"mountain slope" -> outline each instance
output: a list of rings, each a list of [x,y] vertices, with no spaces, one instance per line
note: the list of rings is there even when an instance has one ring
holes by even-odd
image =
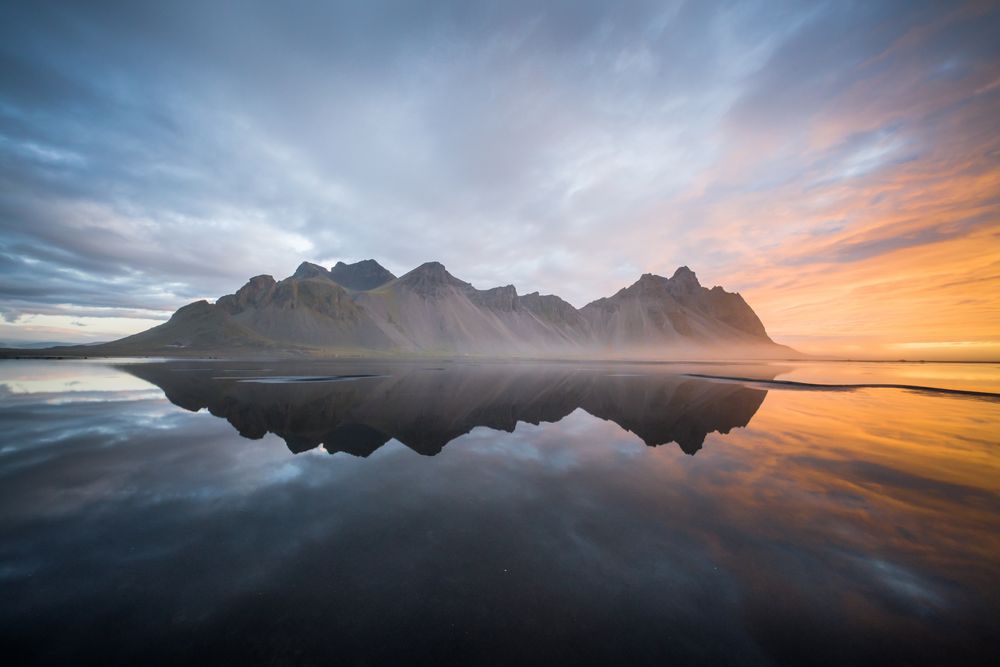
[[[106,344],[83,348],[99,354],[103,350],[114,351],[121,350],[122,354],[165,352],[187,349],[209,350],[216,349],[265,348],[270,346],[270,340],[236,322],[225,310],[201,300],[180,308],[167,322],[140,333]]]

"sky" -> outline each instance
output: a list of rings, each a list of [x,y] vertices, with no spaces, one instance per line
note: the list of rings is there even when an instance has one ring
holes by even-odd
[[[432,259],[480,289],[513,283],[520,292],[557,293],[578,307],[626,286],[646,272],[670,275],[680,264],[693,268],[703,284],[740,292],[763,320],[772,338],[806,352],[850,357],[1000,359],[1000,3],[994,2],[559,2],[102,2],[22,2],[0,1],[0,341],[93,341],[113,339],[158,324],[184,303],[234,292],[252,275],[288,276],[303,259],[327,265],[373,258],[398,275]]]

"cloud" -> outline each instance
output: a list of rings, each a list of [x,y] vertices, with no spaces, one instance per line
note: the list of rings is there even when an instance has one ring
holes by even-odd
[[[267,3],[85,4],[57,3],[5,4],[0,15],[0,306],[28,313],[66,307],[168,312],[191,300],[230,293],[255,274],[287,275],[304,259],[328,263],[374,257],[398,274],[432,258],[481,288],[513,282],[521,291],[557,292],[578,305],[613,292],[645,271],[667,273],[687,263],[708,279],[745,292],[771,328],[809,336],[817,324],[785,316],[771,305],[807,296],[788,281],[823,271],[832,282],[812,281],[812,300],[845,310],[838,287],[859,264],[928,245],[946,250],[994,225],[1000,64],[997,11],[899,3],[863,5],[780,3],[504,3],[492,6],[464,3],[301,3],[295,10]],[[938,254],[939,269],[954,265],[957,256]]]

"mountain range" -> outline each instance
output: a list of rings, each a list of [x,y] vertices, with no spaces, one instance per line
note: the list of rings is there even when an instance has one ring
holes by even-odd
[[[88,354],[158,355],[195,354],[245,354],[362,355],[367,353],[415,355],[538,356],[626,358],[719,357],[789,357],[794,351],[771,340],[757,315],[739,294],[701,286],[694,272],[682,266],[669,278],[645,273],[635,283],[578,309],[558,296],[534,293],[519,295],[513,285],[480,290],[450,274],[440,262],[427,262],[398,278],[373,259],[348,264],[339,262],[330,269],[304,261],[290,277],[278,281],[269,275],[256,275],[234,293],[222,296],[214,304],[203,300],[184,306],[162,325],[111,343],[85,348]]]

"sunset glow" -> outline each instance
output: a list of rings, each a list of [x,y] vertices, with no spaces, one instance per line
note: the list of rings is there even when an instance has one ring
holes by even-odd
[[[839,358],[1000,360],[1000,10],[995,3],[626,3],[497,4],[490,9],[442,2],[421,12],[403,5],[319,3],[314,12],[285,12],[276,4],[172,3],[144,6],[11,2],[0,12],[0,342],[95,342],[148,329],[188,302],[232,293],[254,274],[289,275],[303,259],[326,265],[374,257],[398,276],[431,259],[481,289],[513,281],[519,292],[560,293],[577,307],[615,292],[647,272],[670,276],[679,265],[691,266],[703,284],[741,292],[775,340],[806,353]]]

